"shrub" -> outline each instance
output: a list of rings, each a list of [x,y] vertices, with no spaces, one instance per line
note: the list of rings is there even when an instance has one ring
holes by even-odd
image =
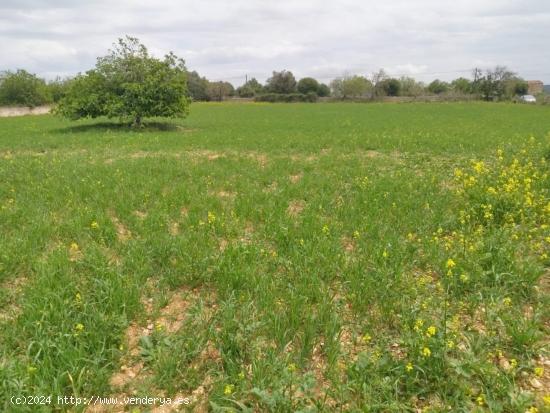
[[[260,102],[272,102],[270,103],[283,102],[289,103],[298,102],[317,102],[317,94],[312,92],[307,94],[295,93],[286,94],[270,93],[259,95],[254,98],[255,101]]]
[[[4,72],[0,77],[0,105],[19,105],[33,107],[51,102],[51,97],[44,80],[39,78],[35,75],[20,69],[15,72]]]

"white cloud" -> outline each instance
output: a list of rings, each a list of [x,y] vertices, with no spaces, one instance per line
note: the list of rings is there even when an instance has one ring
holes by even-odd
[[[246,73],[262,80],[270,76],[272,70],[290,69],[298,76],[313,75],[325,81],[345,73],[368,74],[382,67],[392,74],[414,76],[421,80],[448,79],[465,75],[474,66],[506,65],[527,78],[540,78],[550,84],[550,57],[546,43],[550,35],[550,3],[545,0],[396,0],[385,2],[350,0],[327,2],[320,0],[280,0],[273,2],[254,0],[202,0],[114,1],[100,0],[81,2],[66,0],[0,0],[0,70],[21,67],[51,78],[55,74],[71,74],[92,68],[96,56],[103,55],[116,39],[126,34],[137,36],[158,56],[172,50],[187,61],[187,66],[212,79],[226,79],[239,83]]]

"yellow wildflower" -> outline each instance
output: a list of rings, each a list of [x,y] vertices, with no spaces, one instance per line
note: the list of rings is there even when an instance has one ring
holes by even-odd
[[[408,362],[405,368],[407,372],[411,372],[413,369],[414,368],[411,362]]]
[[[216,220],[216,216],[213,212],[209,211],[208,210],[207,217],[208,223],[212,225],[213,224],[214,224]]]
[[[505,297],[502,302],[505,306],[509,306],[513,303],[512,302],[511,298],[507,297]]]
[[[382,254],[383,258],[387,258],[389,254],[388,253],[386,249],[385,248]]]
[[[481,395],[479,395],[476,399],[476,401],[479,406],[483,406],[485,403],[485,399],[482,393]]]
[[[327,227],[329,226],[325,224],[322,228],[322,232],[326,235],[328,235],[330,231],[329,227]]]
[[[72,242],[70,245],[70,250],[74,252],[75,252],[79,250],[79,246],[76,242]]]
[[[225,395],[229,395],[233,393],[234,389],[234,385],[232,384],[226,384],[224,388],[224,393]]]
[[[431,351],[428,347],[424,347],[422,350],[422,355],[425,357],[430,357],[431,355]]]
[[[92,229],[96,229],[99,228],[99,224],[95,221],[92,221],[90,225],[90,226]]]
[[[431,326],[427,328],[426,333],[427,336],[430,337],[434,336],[436,333],[436,328],[435,326]]]
[[[455,268],[456,264],[453,259],[449,258],[446,263],[446,267],[449,269]]]
[[[544,373],[544,368],[542,367],[536,367],[534,370],[535,375],[539,376],[537,377],[542,377]]]
[[[365,343],[369,343],[371,340],[372,338],[368,333],[364,335],[363,334],[362,341]]]

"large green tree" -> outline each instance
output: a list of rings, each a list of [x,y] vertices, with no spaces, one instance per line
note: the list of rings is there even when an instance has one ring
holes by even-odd
[[[124,39],[120,39],[107,56],[98,58],[95,68],[76,77],[69,85],[69,89],[56,108],[57,113],[71,119],[76,119],[88,117],[95,118],[101,116],[123,120],[131,120],[134,125],[139,126],[146,117],[160,117],[183,118],[188,114],[189,103],[184,62],[171,52],[161,60],[150,56],[145,46],[140,43],[138,39],[128,36]]]

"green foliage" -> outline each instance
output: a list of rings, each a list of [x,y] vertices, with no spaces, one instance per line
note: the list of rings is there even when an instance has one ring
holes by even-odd
[[[297,90],[298,92],[303,94],[307,94],[311,92],[317,94],[319,89],[319,84],[316,79],[310,77],[306,77],[299,80],[297,84]]]
[[[528,92],[528,83],[525,81],[521,79],[516,79],[508,86],[509,88],[509,92],[510,96],[517,95],[526,95]]]
[[[272,77],[267,80],[265,90],[272,93],[290,94],[296,92],[296,81],[294,75],[289,71],[284,70],[279,72],[273,71]]]
[[[381,95],[390,96],[399,96],[401,89],[401,85],[399,80],[394,78],[389,78],[381,81],[376,84],[376,89],[379,90]]]
[[[461,77],[456,79],[451,82],[451,88],[453,91],[458,92],[463,94],[467,94],[472,92],[472,82],[468,79]]]
[[[346,77],[333,80],[331,84],[332,95],[337,98],[344,99],[368,97],[370,96],[372,89],[372,84],[369,80],[362,76],[352,76],[350,77]]]
[[[491,70],[487,70],[483,76],[480,70],[474,68],[474,80],[472,85],[473,91],[480,93],[484,100],[488,101],[495,100],[501,100],[510,97],[510,93],[511,89],[506,85],[508,85],[517,78],[515,73],[502,66],[498,66]]]
[[[222,81],[216,82],[208,82],[207,92],[208,100],[218,101],[222,101],[226,98],[235,94],[235,89],[231,83]]]
[[[238,87],[236,91],[239,97],[253,97],[259,94],[261,94],[264,88],[255,78],[252,78],[242,85],[243,86]]]
[[[47,88],[51,97],[53,102],[57,103],[65,96],[68,90],[71,79],[62,79],[58,77],[55,79],[47,83]]]
[[[318,88],[317,93],[319,97],[326,97],[330,96],[331,93],[330,88],[329,86],[323,83],[321,83]]]
[[[189,96],[193,101],[209,101],[208,88],[209,82],[205,77],[201,77],[195,70],[191,72],[187,72],[187,85]]]
[[[285,102],[289,103],[296,102],[316,102],[318,97],[315,92],[310,92],[306,94],[300,93],[281,94],[283,93],[269,93],[257,95],[254,100],[258,102],[270,102],[274,103],[279,102]]]
[[[425,91],[425,85],[421,82],[416,81],[413,77],[406,77],[404,76],[399,79],[401,86],[401,96],[421,96]]]
[[[429,84],[427,88],[428,91],[434,94],[441,94],[446,92],[449,91],[450,87],[448,83],[443,81],[441,81],[438,79],[436,79]]]
[[[0,105],[18,105],[32,107],[52,102],[51,95],[44,80],[39,78],[35,75],[21,69],[14,72],[8,71],[0,74]]]
[[[186,78],[186,71],[183,60],[171,53],[162,60],[151,57],[144,45],[140,44],[138,39],[130,37],[120,39],[108,56],[98,58],[96,68],[78,76],[70,83],[67,93],[56,108],[56,113],[73,120],[87,117],[94,118],[101,116],[123,120],[132,120],[135,125],[140,125],[143,118],[158,117],[182,118],[187,115],[189,106]]]
[[[139,130],[88,119],[76,125],[54,116],[0,118],[0,175],[6,178],[0,193],[0,411],[35,412],[37,406],[13,406],[11,396],[50,395],[82,396],[130,394],[141,396],[194,395],[200,405],[180,406],[191,411],[296,412],[418,412],[544,412],[548,353],[548,272],[550,248],[549,139],[550,107],[488,103],[361,104],[347,103],[317,104],[197,103],[188,119],[173,121],[160,138],[155,124]],[[42,411],[79,411],[86,407],[54,405]],[[132,406],[143,411],[154,410],[154,406]]]

